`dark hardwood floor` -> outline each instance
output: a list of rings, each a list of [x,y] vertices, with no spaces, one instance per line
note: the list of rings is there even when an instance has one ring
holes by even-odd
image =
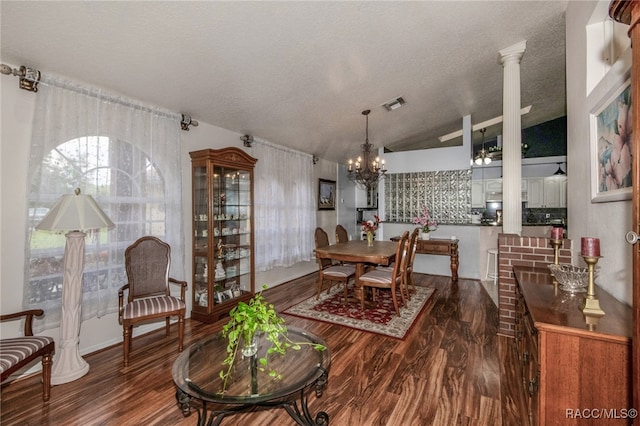
[[[522,406],[510,384],[516,383],[509,339],[497,336],[498,311],[479,281],[462,279],[455,285],[446,277],[415,274],[416,284],[436,288],[435,294],[404,341],[334,325],[288,316],[287,324],[305,328],[325,339],[333,354],[328,386],[321,398],[310,397],[309,407],[312,413],[322,410],[330,414],[330,425],[523,425],[518,407]],[[42,403],[39,375],[18,380],[2,387],[0,421],[1,425],[196,425],[197,413],[185,418],[176,403],[171,371],[177,355],[177,327],[173,326],[170,338],[165,338],[162,329],[134,339],[129,368],[122,367],[122,346],[118,345],[86,356],[91,368],[87,375],[73,382],[52,387],[50,402]],[[266,291],[263,295],[281,311],[314,294],[316,275],[312,274]],[[221,424],[283,425],[295,424],[283,409],[235,415],[226,419]],[[218,330],[221,324],[208,325],[187,319],[185,334],[185,347]]]

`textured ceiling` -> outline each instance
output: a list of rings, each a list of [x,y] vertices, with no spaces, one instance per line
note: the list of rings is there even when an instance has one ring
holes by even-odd
[[[444,145],[436,137],[461,129],[461,117],[471,115],[473,124],[502,115],[502,72],[498,51],[526,39],[528,47],[521,63],[522,106],[532,105],[531,112],[523,117],[523,128],[566,115],[564,14],[567,1],[319,2],[227,2],[199,1],[107,2],[1,1],[1,41],[0,60],[13,66],[28,65],[45,73],[61,75],[115,91],[144,102],[191,115],[197,120],[338,161],[356,154],[364,140],[364,109],[371,109],[369,134],[371,143],[394,150],[418,149]],[[388,112],[380,105],[401,95],[407,102],[402,108]],[[487,130],[487,138],[500,132],[501,125]],[[0,82],[6,85],[11,77],[3,76]],[[462,144],[460,137],[447,145]],[[481,140],[477,131],[473,139]]]

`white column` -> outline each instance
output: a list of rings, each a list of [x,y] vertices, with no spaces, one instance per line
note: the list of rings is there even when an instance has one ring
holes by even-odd
[[[503,139],[502,143],[503,191],[503,232],[516,234],[520,235],[522,230],[521,158],[521,117],[520,62],[526,48],[526,40],[500,51],[500,62],[503,66]]]

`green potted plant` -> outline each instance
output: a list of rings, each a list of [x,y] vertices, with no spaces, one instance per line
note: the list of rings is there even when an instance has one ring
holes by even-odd
[[[298,350],[305,344],[313,346],[315,350],[322,351],[326,349],[324,345],[307,342],[293,342],[288,337],[284,318],[278,315],[273,305],[265,300],[261,290],[246,303],[241,301],[229,312],[230,321],[223,326],[222,334],[227,340],[227,356],[222,363],[226,367],[218,373],[223,381],[223,393],[226,388],[227,381],[232,371],[234,363],[239,351],[245,356],[255,356],[257,349],[257,338],[261,333],[270,344],[264,357],[258,359],[258,369],[264,371],[268,369],[268,355],[277,354],[284,355],[287,349]],[[269,376],[278,379],[282,377],[276,370],[268,370]],[[264,284],[263,290],[268,287]]]

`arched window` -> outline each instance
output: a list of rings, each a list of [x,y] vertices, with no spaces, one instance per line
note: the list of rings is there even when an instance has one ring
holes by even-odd
[[[147,155],[127,142],[96,136],[90,136],[70,140],[53,149],[43,160],[39,191],[33,188],[32,194],[39,193],[40,202],[30,204],[28,222],[30,231],[29,250],[28,304],[36,305],[54,301],[61,298],[65,237],[61,234],[57,235],[47,231],[36,231],[35,227],[61,194],[73,193],[73,188],[80,187],[83,193],[92,195],[115,224],[117,229],[110,233],[103,229],[88,236],[86,243],[83,282],[83,317],[88,318],[110,312],[114,312],[117,306],[117,292],[126,280],[124,268],[124,250],[130,242],[129,235],[154,235],[163,239],[165,230],[164,191],[164,182],[159,172]]]
[[[183,276],[183,260],[181,182],[179,123],[147,109],[91,94],[65,88],[45,86],[39,91],[30,156],[28,205],[26,210],[28,239],[25,260],[25,284],[23,294],[23,307],[45,309],[44,320],[35,324],[36,331],[53,327],[59,324],[63,276],[63,262],[66,239],[63,233],[35,230],[36,226],[61,195],[73,193],[75,188],[80,188],[81,192],[92,196],[116,226],[112,230],[103,229],[91,232],[86,236],[83,283],[82,320],[118,311],[118,289],[127,282],[124,264],[124,251],[133,242],[143,235],[154,235],[172,245],[172,274]]]

